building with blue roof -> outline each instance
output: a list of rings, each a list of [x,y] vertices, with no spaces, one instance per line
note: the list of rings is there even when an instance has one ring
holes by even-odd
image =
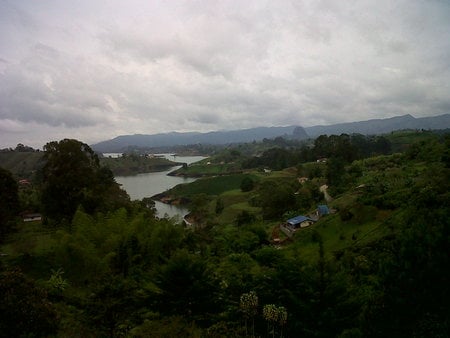
[[[330,213],[330,211],[327,205],[318,205],[317,210],[318,216],[321,217],[325,215],[331,214]]]
[[[293,218],[287,220],[286,223],[292,228],[297,228],[306,227],[314,223],[314,220],[306,216],[300,215]]]

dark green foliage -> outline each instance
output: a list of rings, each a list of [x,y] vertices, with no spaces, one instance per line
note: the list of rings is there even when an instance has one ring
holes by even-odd
[[[46,337],[57,332],[58,320],[55,308],[48,300],[45,291],[37,287],[34,282],[25,277],[21,271],[17,270],[3,271],[0,274],[0,335],[3,337]]]
[[[337,187],[338,186],[342,183],[343,179],[343,175],[345,174],[345,170],[344,165],[345,163],[343,159],[339,157],[332,157],[327,160],[327,168],[326,173],[327,183],[331,186]]]
[[[253,190],[254,186],[254,182],[253,181],[249,176],[245,176],[242,181],[240,187],[242,192],[248,192],[252,190]]]
[[[43,165],[42,160],[44,153],[39,151],[12,151],[4,152],[0,151],[0,167],[8,170],[12,173],[14,177],[21,179],[28,179],[34,182],[35,176],[36,171],[41,169]]]
[[[114,209],[125,204],[128,198],[125,192],[121,190],[115,181],[112,172],[108,169],[100,166],[98,157],[88,145],[76,140],[65,139],[58,142],[50,142],[44,146],[46,163],[42,170],[43,181],[42,202],[45,215],[50,218],[57,220],[67,219],[69,222],[80,204],[86,211],[91,212]]]
[[[262,215],[264,219],[271,219],[278,218],[286,212],[290,210],[295,209],[295,189],[294,185],[284,182],[278,183],[274,181],[266,181],[260,188],[260,204],[262,208]]]
[[[435,173],[421,184],[408,206],[401,232],[389,242],[381,244],[388,256],[383,259],[382,265],[378,273],[384,286],[383,307],[378,306],[373,311],[375,323],[369,330],[372,336],[379,336],[388,333],[401,337],[421,336],[426,331],[432,336],[446,336],[450,327],[450,314],[448,310],[450,295],[448,284],[450,277],[449,269],[450,263],[450,214],[449,210],[450,200],[448,192],[450,187],[448,169],[442,169],[439,175]]]
[[[264,166],[274,170],[281,170],[288,167],[293,166],[297,164],[299,160],[297,156],[290,151],[282,148],[274,148],[267,150],[259,157],[254,157],[243,162],[242,167],[247,168],[264,167]]]
[[[156,283],[160,290],[158,297],[158,307],[163,314],[174,315],[181,315],[188,319],[195,319],[201,321],[208,321],[210,315],[221,309],[215,297],[218,287],[209,268],[204,260],[200,257],[189,253],[185,251],[180,251],[175,253],[161,269],[157,277]]]
[[[115,158],[105,157],[100,157],[100,164],[106,167],[112,171],[116,176],[120,176],[135,175],[141,173],[154,172],[167,170],[179,164],[162,157],[149,157],[145,155],[141,155],[134,153],[129,154],[124,154],[120,157]],[[188,165],[184,163],[183,165]]]
[[[190,204],[190,210],[191,214],[200,219],[201,218],[205,218],[206,215],[207,217],[208,209],[208,204],[210,200],[207,195],[202,193],[194,196]]]
[[[18,194],[18,185],[12,176],[10,172],[0,167],[0,204],[1,202],[0,211],[0,244],[3,240],[5,235],[13,230],[15,225],[15,220],[19,211],[20,204]]]
[[[115,337],[125,335],[130,328],[137,316],[136,312],[144,305],[145,297],[145,293],[137,288],[137,284],[132,281],[123,280],[116,277],[102,279],[89,297],[87,303],[85,310],[85,319],[89,326],[95,327],[97,332],[102,336]]]
[[[315,200],[314,201],[313,195],[313,191],[318,191],[318,188],[312,190],[306,187],[307,186],[303,186],[297,191],[296,196],[297,209],[304,211],[308,211]]]
[[[309,147],[305,145],[292,149],[286,144],[279,142],[276,147],[263,152],[261,156],[249,158],[242,163],[243,168],[248,168],[267,167],[273,170],[280,170],[303,163],[317,160],[322,158],[339,157],[346,163],[350,163],[356,159],[360,159],[379,154],[389,154],[391,150],[390,140],[382,136],[366,136],[359,134],[354,134],[350,135],[344,134],[338,135],[322,135],[315,139],[313,147]],[[315,170],[308,174],[309,178],[317,176]]]
[[[442,161],[445,165],[446,168],[450,168],[450,135],[446,134],[444,140],[444,150],[442,156]]]
[[[239,213],[236,219],[236,225],[238,226],[242,226],[242,225],[251,223],[255,221],[255,215],[254,215],[249,212],[245,210],[244,210],[240,213]]]
[[[196,326],[194,322],[190,322],[181,316],[166,316],[162,318],[158,318],[158,317],[145,320],[143,324],[133,329],[130,333],[132,337],[153,338],[164,338],[181,337],[198,338],[202,337],[202,330]],[[228,333],[230,331],[224,331]]]
[[[24,145],[20,143],[19,143],[14,150],[14,151],[19,152],[33,152],[35,151],[32,147]]]
[[[215,212],[217,215],[221,214],[224,208],[224,204],[222,199],[220,198],[219,197],[216,201]]]
[[[347,164],[357,159],[364,158],[378,154],[388,154],[391,150],[391,146],[389,140],[382,136],[364,136],[360,134],[354,134],[350,135],[342,134],[340,136],[334,135],[329,136],[323,135],[319,136],[315,141],[313,150],[317,158],[324,157],[341,157]]]

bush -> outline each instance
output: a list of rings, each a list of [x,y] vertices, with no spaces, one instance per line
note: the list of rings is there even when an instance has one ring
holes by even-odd
[[[254,186],[254,182],[253,181],[250,177],[246,176],[247,177],[244,177],[241,183],[240,187],[242,192],[248,192],[252,190],[253,190]]]
[[[58,323],[56,311],[52,304],[48,301],[45,291],[36,287],[34,282],[28,279],[17,269],[15,270],[2,272],[0,275],[0,331],[2,337],[45,337],[56,332]]]

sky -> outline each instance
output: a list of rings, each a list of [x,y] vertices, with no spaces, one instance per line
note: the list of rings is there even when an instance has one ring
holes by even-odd
[[[416,117],[435,116],[450,112],[450,1],[446,0],[314,0],[308,1],[220,0],[190,1],[164,0],[82,0],[72,1],[50,0],[0,0],[0,148],[14,147],[19,143],[39,148],[51,141],[72,138],[91,144],[125,134],[152,134],[170,132],[229,130],[262,126],[323,125],[411,114]]]

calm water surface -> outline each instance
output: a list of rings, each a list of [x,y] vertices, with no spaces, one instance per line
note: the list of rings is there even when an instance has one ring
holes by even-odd
[[[115,179],[130,196],[131,200],[140,199],[152,196],[165,191],[181,183],[189,183],[195,181],[195,178],[185,178],[181,177],[167,176],[168,173],[181,167],[177,166],[163,172],[139,174],[134,176],[116,176]],[[182,207],[169,205],[156,201],[155,204],[159,217],[163,217],[166,215],[169,217],[180,217],[181,220],[188,212],[188,209]],[[175,156],[168,154],[160,154],[173,161],[190,164],[206,158],[202,156]]]

